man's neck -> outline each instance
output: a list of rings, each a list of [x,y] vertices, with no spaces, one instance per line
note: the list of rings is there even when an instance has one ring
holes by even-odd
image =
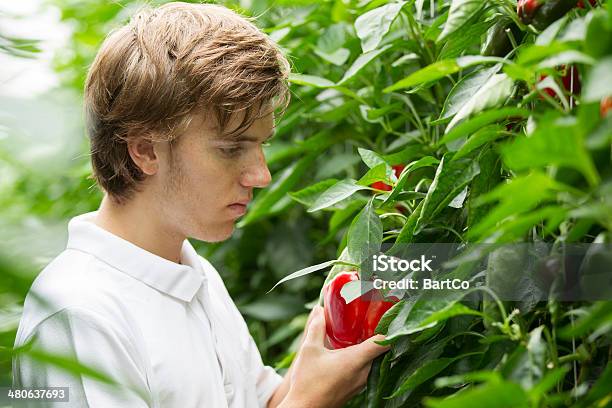
[[[146,204],[147,200],[138,197],[134,197],[124,204],[118,204],[105,195],[102,201],[96,219],[95,224],[117,236],[132,243],[140,248],[176,263],[180,263],[181,246],[185,238],[180,236],[173,231],[170,231],[161,224],[158,211]]]

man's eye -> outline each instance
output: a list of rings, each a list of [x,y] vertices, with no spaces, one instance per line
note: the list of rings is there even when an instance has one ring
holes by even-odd
[[[218,149],[225,155],[230,156],[235,156],[241,153],[242,149],[243,149],[242,146],[229,146],[227,147],[222,147]]]

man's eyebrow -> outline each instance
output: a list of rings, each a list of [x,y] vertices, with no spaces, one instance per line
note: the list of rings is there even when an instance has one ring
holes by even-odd
[[[235,140],[238,141],[251,141],[255,142],[259,140],[259,138],[251,135],[243,134],[239,134],[241,135],[236,136]],[[275,131],[273,130],[264,140],[264,142],[269,140],[275,135]]]

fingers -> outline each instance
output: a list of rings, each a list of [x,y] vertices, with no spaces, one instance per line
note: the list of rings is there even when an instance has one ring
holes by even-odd
[[[369,358],[371,360],[388,351],[392,346],[382,346],[374,342],[377,341],[382,341],[387,338],[383,335],[378,334],[372,337],[365,341],[361,344],[364,348],[364,352]]]
[[[324,346],[325,330],[325,321],[323,308],[318,305],[312,310],[310,318],[309,316],[310,323],[307,327],[305,339],[305,342],[319,346]]]
[[[317,312],[316,309],[321,306],[316,305],[310,312],[301,337],[298,348],[301,348],[306,338],[308,330],[313,318]]]
[[[380,341],[385,340],[385,336],[380,334],[371,337],[363,342],[354,346],[348,347],[354,355],[358,355],[364,362],[369,362],[390,349],[390,346],[382,346],[375,343],[375,341]]]

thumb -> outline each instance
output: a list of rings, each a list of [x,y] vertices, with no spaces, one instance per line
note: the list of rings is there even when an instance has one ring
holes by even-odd
[[[383,341],[386,337],[383,335],[378,334],[378,335],[373,336],[359,344],[349,347],[350,349],[354,349],[353,352],[359,355],[363,358],[364,362],[368,362],[373,360],[380,355],[388,351],[392,347],[388,346],[382,346],[374,342],[377,341]]]
[[[306,331],[305,342],[319,346],[319,345],[324,346],[325,328],[325,322],[324,311],[321,306],[317,305],[313,310],[309,318],[310,322],[308,326]]]

